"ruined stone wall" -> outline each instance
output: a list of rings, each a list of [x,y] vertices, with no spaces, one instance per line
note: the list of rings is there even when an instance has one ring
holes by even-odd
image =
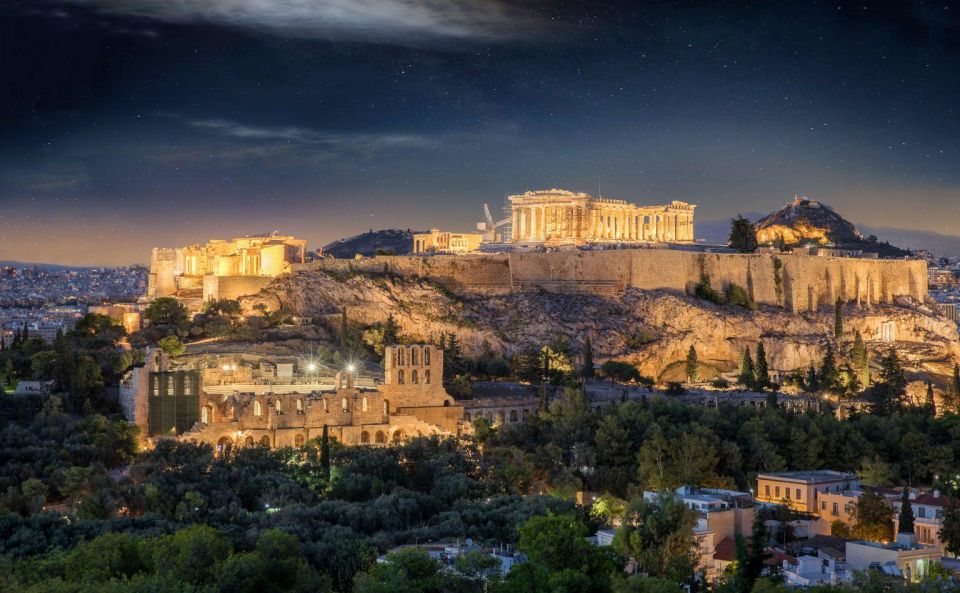
[[[622,249],[624,250],[535,252],[460,256],[383,256],[359,260],[325,260],[297,267],[301,269],[320,269],[343,273],[357,271],[379,273],[385,272],[430,279],[454,291],[493,294],[526,290],[543,290],[562,293],[619,294],[628,288],[688,292],[705,276],[716,290],[722,291],[731,283],[743,286],[757,303],[782,306],[793,311],[814,309],[820,305],[833,303],[836,299],[863,304],[892,303],[895,297],[906,295],[922,302],[927,295],[926,264],[923,260],[886,260],[824,257],[797,255],[703,253],[666,249]]]

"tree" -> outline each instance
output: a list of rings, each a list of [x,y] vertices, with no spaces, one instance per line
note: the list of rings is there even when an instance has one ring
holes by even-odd
[[[157,297],[143,312],[143,317],[150,325],[161,326],[178,326],[186,323],[189,317],[187,309],[176,299],[172,297]]]
[[[444,381],[451,381],[455,378],[463,374],[466,370],[465,362],[459,341],[457,335],[451,332],[446,335],[444,351]]]
[[[901,507],[898,516],[898,533],[910,534],[914,534],[914,516],[911,505],[909,488],[905,486],[902,493],[901,500]]]
[[[329,479],[331,466],[330,451],[330,445],[328,425],[324,423],[321,437],[320,456],[320,461],[322,470],[325,477]]]
[[[172,358],[182,355],[187,350],[185,346],[176,335],[169,335],[159,340],[158,344],[159,348],[165,352]]]
[[[639,566],[639,572],[656,577],[665,577],[677,582],[688,582],[692,580],[697,562],[696,543],[693,532],[697,516],[681,501],[676,500],[673,496],[667,495],[656,501],[649,502],[642,499],[634,500],[628,508],[622,526],[617,530],[612,546],[621,556],[634,558]]]
[[[730,233],[728,243],[730,247],[736,249],[742,253],[751,253],[756,250],[758,244],[756,228],[749,220],[738,214],[736,218],[731,221]]]
[[[622,383],[627,383],[633,381],[639,381],[641,377],[639,372],[634,365],[623,361],[609,360],[602,365],[601,370],[602,374],[612,381],[616,381]]]
[[[752,386],[755,379],[755,374],[753,361],[749,346],[745,346],[742,354],[739,368],[738,381],[741,385],[748,386]]]
[[[690,348],[689,348],[686,360],[686,372],[689,382],[694,383],[699,379],[699,365],[697,352],[694,345],[691,344]]]
[[[857,375],[860,384],[862,388],[868,387],[870,383],[869,360],[867,348],[858,329],[855,334],[853,345],[850,352],[851,363],[854,371]]]
[[[947,497],[943,521],[939,536],[944,543],[947,552],[956,556],[960,556],[960,500],[957,499],[956,493],[952,493],[949,497]]]
[[[842,307],[843,303],[841,298],[838,296],[835,302],[834,312],[835,316],[834,325],[834,338],[839,341],[843,334],[843,316]]]
[[[349,325],[346,306],[341,311],[340,336],[340,352],[341,356],[346,355],[349,342]]]
[[[383,326],[383,346],[390,346],[395,345],[399,339],[400,328],[391,312]]]
[[[595,374],[594,362],[592,345],[589,335],[585,338],[582,357],[583,358],[580,376],[586,380],[594,378]]]
[[[535,573],[547,576],[548,586],[545,591],[608,591],[612,578],[618,567],[607,553],[586,541],[587,527],[576,515],[550,515],[534,516],[519,528],[520,537],[517,546],[520,551],[527,555]],[[513,569],[505,580],[505,591],[533,591],[544,590],[538,587],[523,589],[518,581],[528,582],[531,576],[524,571],[515,576]]]
[[[762,341],[758,343],[756,354],[755,375],[755,384],[760,390],[767,388],[770,384],[769,372],[768,365],[765,353],[765,349]]]
[[[830,390],[836,388],[838,381],[838,374],[833,346],[828,340],[818,376],[818,381],[820,389]]]
[[[861,482],[866,485],[882,488],[891,485],[897,477],[897,469],[878,455],[874,455],[873,457],[864,459],[858,472]]]
[[[868,489],[860,495],[854,509],[854,524],[851,530],[852,537],[872,541],[888,541],[893,539],[893,523],[891,509],[882,496]]]

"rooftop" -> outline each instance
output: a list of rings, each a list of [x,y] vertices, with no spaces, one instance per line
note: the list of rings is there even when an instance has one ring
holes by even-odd
[[[762,473],[758,474],[758,479],[785,480],[812,483],[830,482],[857,479],[856,474],[829,470],[811,470],[807,471],[783,472]]]

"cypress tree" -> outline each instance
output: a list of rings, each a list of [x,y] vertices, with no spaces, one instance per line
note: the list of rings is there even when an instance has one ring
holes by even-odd
[[[320,457],[321,468],[325,476],[329,478],[331,465],[330,454],[330,448],[328,426],[324,424],[321,438]]]
[[[914,532],[914,516],[911,503],[909,497],[909,489],[905,486],[903,490],[901,501],[901,508],[898,517],[898,533],[913,534]]]
[[[585,379],[590,379],[594,378],[595,374],[592,345],[589,335],[585,339],[583,350],[583,359],[581,371],[581,376]]]
[[[348,323],[347,310],[345,306],[342,311],[341,317],[340,340],[340,346],[341,354],[346,354],[347,347],[348,327]]]
[[[936,407],[933,388],[932,382],[928,381],[927,386],[925,401],[925,405],[933,416],[936,416]]]
[[[686,362],[686,371],[688,379],[691,383],[696,382],[699,378],[699,365],[698,356],[694,345],[691,345],[688,351]]]
[[[754,368],[753,361],[749,347],[745,345],[741,358],[739,370],[739,375],[738,379],[739,383],[745,386],[751,386],[754,380]]]
[[[755,370],[755,385],[761,389],[765,389],[770,384],[768,364],[766,359],[764,346],[762,342],[760,342],[757,348]]]
[[[960,411],[960,364],[955,364],[952,379],[948,388],[948,403],[954,412]]]
[[[446,346],[444,350],[444,379],[449,381],[464,373],[466,369],[462,351],[456,334],[452,333],[447,333]]]
[[[839,341],[843,333],[843,324],[842,301],[840,297],[837,297],[835,304],[835,312],[834,335],[835,339]]]
[[[383,327],[383,346],[391,346],[397,344],[399,337],[399,327],[392,313],[390,313]]]
[[[853,345],[850,352],[852,364],[862,387],[865,388],[869,386],[870,377],[868,352],[864,341],[859,331],[856,331]]]
[[[805,383],[806,390],[810,392],[815,392],[819,390],[819,381],[817,373],[813,365],[811,364],[807,372]]]

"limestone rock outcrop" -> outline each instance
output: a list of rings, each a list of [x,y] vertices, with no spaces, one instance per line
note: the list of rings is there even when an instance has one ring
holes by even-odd
[[[351,320],[365,326],[380,322],[392,314],[407,338],[427,342],[442,332],[456,332],[467,354],[478,354],[486,344],[508,356],[565,335],[576,349],[589,335],[597,359],[617,358],[634,361],[645,375],[659,377],[669,366],[683,360],[691,344],[695,346],[702,361],[729,370],[736,364],[744,346],[754,348],[763,341],[772,370],[786,372],[805,369],[819,363],[834,321],[833,306],[825,306],[811,312],[793,313],[775,306],[761,306],[756,312],[730,305],[721,306],[674,292],[629,288],[621,294],[557,294],[541,290],[490,295],[455,291],[425,278],[391,273],[341,272],[313,270],[278,278],[258,294],[241,300],[244,309],[251,310],[260,303],[273,310],[282,306],[299,315],[315,318],[328,317],[332,328],[345,307]],[[946,376],[960,352],[955,324],[905,300],[900,305],[844,306],[845,340],[850,343],[858,330],[874,353],[896,347],[910,372],[929,377]]]

